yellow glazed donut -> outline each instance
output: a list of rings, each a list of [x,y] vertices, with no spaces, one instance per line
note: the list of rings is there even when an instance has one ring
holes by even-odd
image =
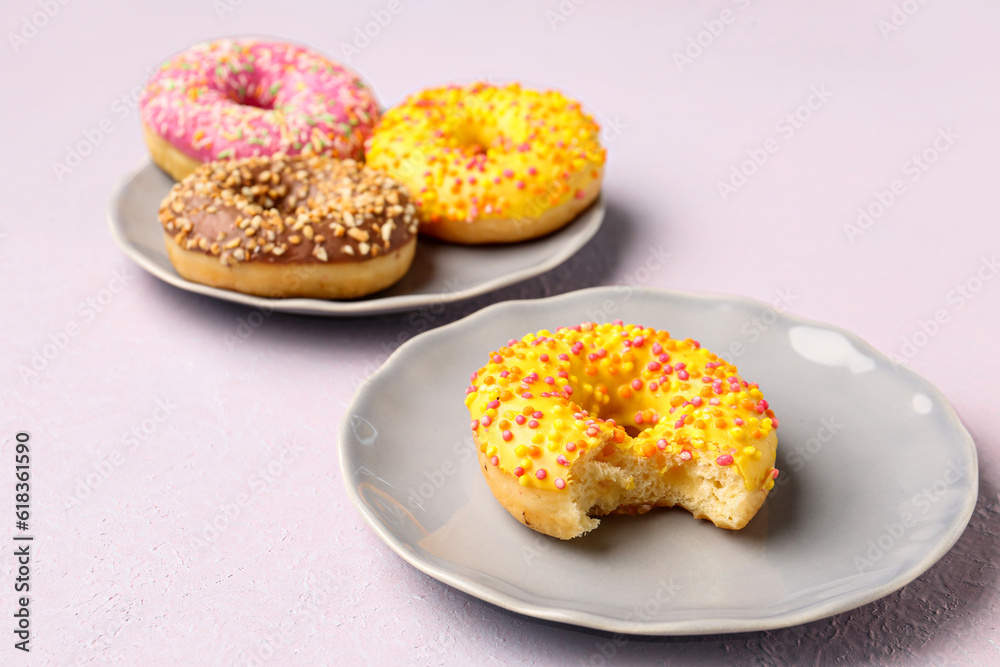
[[[580,104],[555,91],[534,91],[513,83],[499,88],[482,82],[463,87],[453,86],[424,90],[384,113],[367,143],[366,164],[386,171],[409,187],[423,213],[421,233],[464,244],[512,242],[543,236],[565,225],[595,200],[600,191],[606,154],[599,140],[599,125],[581,110]]]
[[[466,397],[483,475],[497,499],[519,521],[537,531],[563,540],[582,535],[599,525],[594,517],[614,513],[643,513],[655,506],[680,506],[722,528],[740,529],[754,516],[774,484],[778,421],[758,387],[741,379],[735,367],[691,340],[673,340],[667,332],[616,321],[610,324],[590,323],[532,334],[490,353],[490,363],[473,373]]]
[[[391,286],[406,273],[415,255],[418,214],[405,188],[381,172],[369,169],[354,161],[315,156],[307,157],[278,154],[202,164],[175,186],[161,204],[159,217],[163,226],[168,257],[179,274],[187,280],[221,288],[267,297],[354,298]]]

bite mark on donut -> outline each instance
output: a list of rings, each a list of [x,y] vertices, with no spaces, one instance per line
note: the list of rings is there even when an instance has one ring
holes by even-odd
[[[484,475],[496,497],[519,521],[536,530],[565,540],[596,528],[598,517],[614,514],[644,514],[656,507],[679,506],[724,528],[740,529],[752,518],[773,486],[777,420],[757,386],[740,379],[735,367],[700,347],[696,341],[671,339],[668,333],[617,322],[601,325],[590,323],[512,340],[490,355],[490,362],[474,374],[466,396]]]

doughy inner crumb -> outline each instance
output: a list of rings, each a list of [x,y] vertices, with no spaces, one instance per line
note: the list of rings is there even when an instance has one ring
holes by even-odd
[[[589,518],[615,513],[645,513],[655,507],[681,506],[692,512],[696,518],[708,518],[718,525],[729,528],[739,528],[746,522],[740,516],[746,495],[742,476],[734,470],[735,466],[724,467],[705,460],[679,461],[660,453],[648,458],[608,445],[603,448],[595,447],[575,461],[569,471],[574,483],[569,486],[573,502],[580,513],[580,525],[587,531],[598,524]]]

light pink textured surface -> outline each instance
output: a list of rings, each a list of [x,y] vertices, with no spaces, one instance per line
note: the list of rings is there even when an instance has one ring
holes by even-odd
[[[11,0],[0,11],[3,106],[0,272],[8,287],[0,296],[0,496],[6,536],[13,533],[12,439],[17,430],[30,430],[33,446],[33,649],[29,660],[13,649],[10,541],[0,548],[0,613],[5,619],[2,664],[198,663],[203,664],[602,664],[606,658],[673,664],[997,664],[1000,451],[997,371],[1000,289],[993,258],[1000,254],[1000,101],[997,3],[725,1],[692,3],[530,2],[266,3],[261,0],[135,3]],[[791,311],[853,330],[885,352],[903,356],[948,395],[979,444],[981,497],[969,529],[943,561],[896,595],[832,619],[779,631],[718,637],[624,638],[522,618],[460,594],[410,568],[379,541],[352,508],[341,486],[334,433],[357,384],[401,340],[501,299],[539,296],[640,278],[653,286],[750,295],[767,301],[791,293]],[[349,59],[387,105],[424,85],[483,78],[555,85],[580,98],[609,130],[606,227],[575,259],[539,278],[442,312],[347,320],[272,315],[260,321],[244,308],[180,292],[140,272],[114,246],[105,224],[106,199],[121,175],[145,158],[135,103],[149,68],[193,42],[223,35],[265,33],[302,41],[339,60],[375,13],[386,25]],[[767,161],[725,202],[716,187],[742,162],[771,148]],[[885,214],[851,240],[844,229],[900,180]],[[18,372],[68,325],[76,332],[36,376]],[[706,28],[701,53],[686,63],[675,60]],[[811,100],[813,105],[797,128],[782,119]],[[659,271],[640,269],[652,253],[671,253]],[[925,151],[937,160],[924,171],[910,160]],[[66,153],[86,141],[98,145],[77,160]]]

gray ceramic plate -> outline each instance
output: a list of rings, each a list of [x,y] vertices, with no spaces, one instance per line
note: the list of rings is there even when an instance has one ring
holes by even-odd
[[[561,264],[585,245],[595,234],[603,221],[605,208],[602,197],[567,226],[544,238],[506,246],[461,246],[420,239],[413,265],[401,281],[387,289],[364,298],[348,301],[331,301],[312,299],[267,299],[192,283],[179,276],[168,260],[162,237],[162,229],[156,217],[159,205],[175,181],[151,163],[146,163],[124,178],[113,195],[109,207],[109,224],[116,241],[123,251],[142,268],[163,281],[185,290],[255,307],[271,309],[275,311],[324,316],[363,316],[410,310],[424,306],[451,303],[489,292],[541,274]]]
[[[954,545],[970,518],[978,495],[977,457],[973,442],[944,396],[926,380],[897,365],[850,332],[776,312],[765,304],[742,298],[687,294],[619,286],[595,288],[546,299],[500,303],[408,341],[360,388],[340,429],[341,466],[350,496],[365,519],[394,551],[423,572],[481,599],[530,616],[611,631],[639,634],[700,634],[758,630],[804,623],[855,608],[895,591],[924,572]],[[609,517],[591,534],[567,542],[548,538],[519,525],[494,499],[478,471],[463,398],[470,374],[506,341],[543,328],[620,318],[700,340],[704,346],[737,363],[744,377],[759,383],[779,419],[779,482],[759,513],[743,531],[724,531],[677,508],[636,517]]]

